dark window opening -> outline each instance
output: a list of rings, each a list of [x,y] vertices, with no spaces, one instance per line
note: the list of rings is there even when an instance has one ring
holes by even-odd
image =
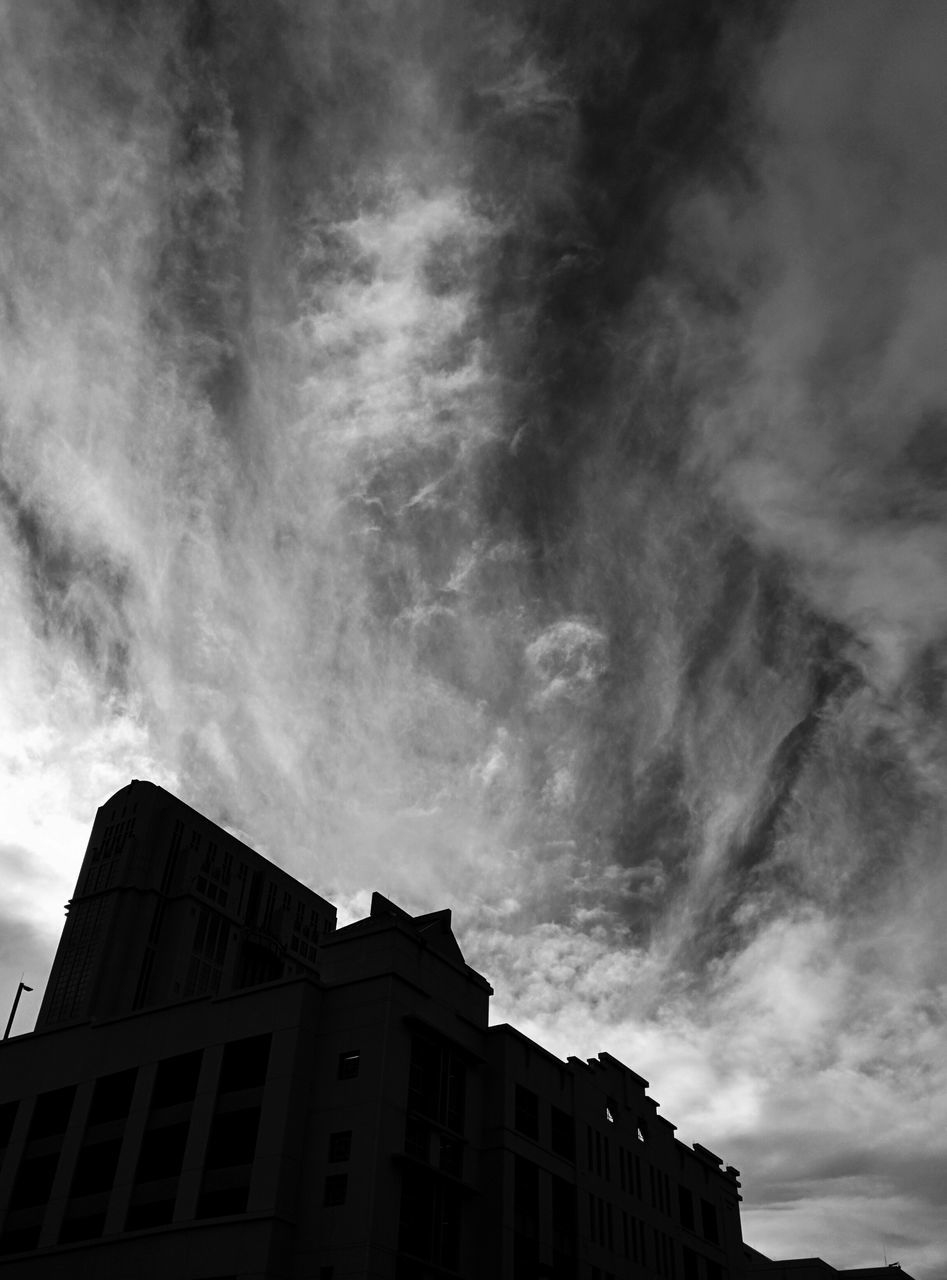
[[[347,1192],[347,1174],[331,1174],[325,1178],[323,1203],[326,1207],[340,1206],[345,1203]]]
[[[360,1065],[360,1051],[356,1049],[343,1052],[339,1054],[337,1074],[339,1079],[350,1079],[358,1076]]]
[[[514,1126],[516,1130],[525,1136],[538,1140],[539,1134],[539,1100],[537,1094],[521,1085],[517,1084],[515,1088],[514,1119]]]
[[[699,1273],[698,1258],[694,1251],[684,1245],[682,1252],[683,1252],[683,1272],[684,1280],[699,1280]]]
[[[552,1150],[557,1154],[571,1161],[575,1161],[575,1129],[572,1117],[558,1107],[551,1106],[551,1130],[550,1134]]]
[[[243,989],[278,980],[284,976],[284,966],[279,954],[264,944],[248,940],[243,943],[238,954],[235,970],[234,985],[235,989]]]
[[[182,1166],[189,1125],[186,1121],[146,1131],[143,1139],[134,1180],[137,1184],[178,1177]]]
[[[229,923],[224,917],[202,907],[199,912],[184,988],[185,997],[209,993],[214,994],[218,991],[229,938]],[[204,883],[203,892],[217,898],[219,890]],[[220,896],[226,901],[226,895],[220,890]],[[203,878],[198,879],[199,889]]]
[[[539,1224],[539,1166],[517,1155],[514,1166],[514,1229],[518,1234],[532,1238],[538,1236]]]
[[[457,1269],[460,1252],[461,1218],[461,1193],[459,1188],[436,1174],[413,1168],[405,1168],[399,1222],[399,1251],[450,1269]],[[399,1274],[418,1274],[417,1270],[399,1263]]]
[[[351,1149],[352,1132],[348,1130],[331,1133],[329,1136],[328,1157],[329,1162],[335,1163],[347,1161],[350,1157]]]
[[[201,1064],[202,1053],[200,1050],[162,1060],[158,1064],[151,1101],[151,1108],[155,1109],[182,1104],[190,1101],[195,1097]]]
[[[64,1220],[59,1235],[59,1243],[63,1244],[79,1242],[99,1238],[103,1233],[105,1225],[106,1214],[104,1209],[95,1212],[74,1216],[68,1214]]]
[[[679,1211],[681,1224],[688,1229],[694,1229],[695,1222],[693,1197],[690,1190],[682,1186],[678,1188],[679,1206]]]
[[[405,1152],[410,1156],[426,1163],[430,1162],[431,1127],[416,1117],[409,1115],[406,1120],[405,1141]]]
[[[41,1226],[40,1222],[20,1227],[7,1227],[0,1236],[0,1254],[6,1254],[29,1251],[38,1247]]]
[[[514,1277],[534,1277],[540,1274],[539,1267],[540,1256],[539,1241],[534,1238],[518,1234],[514,1236],[513,1251]],[[592,1267],[592,1280],[601,1280],[600,1276],[595,1275],[596,1268]]]
[[[466,1080],[466,1067],[461,1057],[446,1044],[414,1036],[412,1043],[409,1079],[408,1105],[411,1110],[459,1133],[463,1133],[465,1112]]]
[[[272,1038],[269,1033],[228,1043],[224,1048],[218,1092],[223,1093],[260,1087],[265,1084]]]
[[[76,1197],[110,1191],[113,1183],[121,1147],[121,1140],[117,1138],[112,1140],[87,1145],[80,1150],[72,1179],[71,1196]]]
[[[36,1139],[58,1136],[66,1132],[76,1090],[74,1085],[42,1094],[37,1097],[29,1130],[28,1141]]]
[[[701,1205],[702,1231],[705,1238],[714,1244],[719,1243],[717,1217],[715,1205],[702,1198]]]
[[[553,1174],[551,1182],[552,1200],[552,1238],[554,1257],[573,1258],[577,1253],[578,1223],[576,1191],[573,1185]]]
[[[49,1198],[59,1158],[58,1153],[24,1158],[21,1162],[14,1182],[9,1201],[10,1211],[46,1204]]]
[[[91,1125],[124,1119],[129,1113],[137,1075],[137,1068],[130,1069],[101,1077],[95,1082],[87,1123]]]
[[[260,1114],[260,1107],[254,1107],[216,1114],[212,1120],[205,1162],[205,1168],[216,1169],[251,1164],[254,1158]]]
[[[128,1210],[125,1226],[126,1231],[141,1230],[169,1224],[172,1220],[174,1211],[174,1200],[170,1198],[131,1204]]]
[[[245,1182],[238,1185],[216,1188],[203,1188],[198,1199],[195,1216],[200,1219],[241,1215],[246,1212],[249,1193],[249,1187]]]

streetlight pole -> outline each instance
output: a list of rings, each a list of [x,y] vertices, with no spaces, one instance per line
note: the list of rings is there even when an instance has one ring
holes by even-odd
[[[6,1027],[3,1037],[4,1040],[8,1039],[20,999],[21,995],[23,991],[31,992],[34,989],[27,985],[22,981],[20,981],[17,990]]]

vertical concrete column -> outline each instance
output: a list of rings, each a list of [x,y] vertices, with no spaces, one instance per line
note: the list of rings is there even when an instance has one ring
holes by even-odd
[[[12,1131],[0,1171],[0,1222],[5,1217],[10,1194],[25,1147],[36,1098],[24,1098],[20,1102]]]
[[[174,1216],[174,1222],[193,1220],[195,1216],[208,1138],[213,1117],[218,1082],[224,1045],[218,1044],[205,1047],[191,1119],[182,1171],[179,1183]]]
[[[67,1130],[63,1137],[58,1164],[39,1240],[39,1247],[54,1245],[58,1239],[77,1157],[83,1138],[95,1081],[91,1080],[78,1085]]]
[[[123,1231],[132,1189],[134,1175],[146,1124],[157,1064],[151,1063],[140,1067],[125,1130],[111,1196],[105,1222],[104,1235],[118,1234]]]
[[[293,1108],[300,1108],[299,1090],[293,1088],[299,1033],[299,1026],[289,1026],[273,1030],[266,1084],[264,1088],[248,1204],[249,1212],[272,1211],[277,1208],[281,1165],[288,1158],[299,1164],[301,1124],[288,1143]]]

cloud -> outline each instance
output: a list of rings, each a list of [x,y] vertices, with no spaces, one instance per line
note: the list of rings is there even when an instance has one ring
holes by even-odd
[[[6,841],[30,853],[37,877],[11,861],[23,946],[68,895],[96,805],[133,775],[161,782],[357,915],[375,886],[417,911],[452,905],[463,947],[497,987],[496,1011],[562,1054],[608,1048],[646,1075],[681,1132],[742,1164],[762,1248],[791,1230],[841,1264],[871,1212],[934,1243],[939,1229],[919,1188],[943,1154],[923,1126],[941,1091],[945,768],[943,293],[942,16],[914,6],[796,7],[718,19],[702,5],[306,5],[280,0],[262,18],[248,6],[152,7],[132,23],[123,6],[34,5],[2,16],[3,157],[11,194],[3,231],[0,324],[0,762]]]

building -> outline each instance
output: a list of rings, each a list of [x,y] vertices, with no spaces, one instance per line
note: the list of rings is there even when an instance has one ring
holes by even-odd
[[[796,1258],[780,1260],[774,1260],[749,1246],[745,1246],[748,1268],[748,1280],[834,1280],[838,1277],[843,1277],[847,1280],[912,1280],[897,1262],[875,1267],[842,1269],[837,1269],[818,1257]]]
[[[102,1019],[195,996],[242,989],[291,973],[316,972],[315,959],[319,938],[336,927],[335,907],[160,787],[136,780],[113,796],[97,813],[36,1025],[38,1031],[90,1018]]]
[[[607,1053],[562,1061],[508,1025],[489,1026],[490,985],[463,958],[446,910],[413,917],[377,893],[367,919],[338,929],[332,905],[156,785],[134,780],[98,810],[35,1031],[0,1044],[0,1275],[18,1280],[166,1280],[451,1280],[557,1279],[742,1280],[749,1268],[740,1229],[738,1172],[704,1147],[681,1142],[638,1076]]]

